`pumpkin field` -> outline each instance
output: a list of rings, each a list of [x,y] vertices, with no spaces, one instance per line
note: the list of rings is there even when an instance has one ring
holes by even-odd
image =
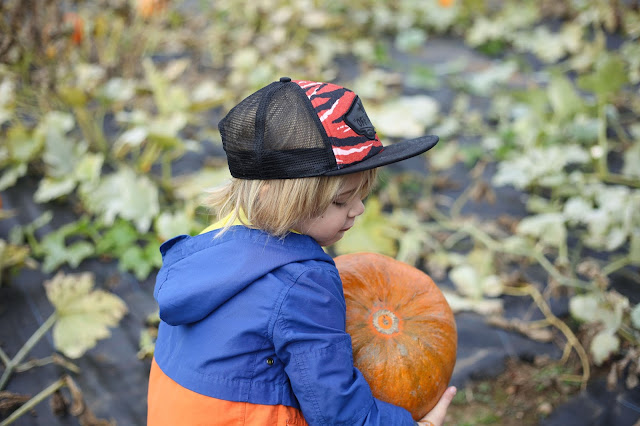
[[[456,362],[452,373],[437,360],[415,365],[418,374],[430,374],[435,363],[459,390],[447,414],[445,425],[640,425],[640,2],[636,0],[210,0],[4,0],[0,6],[0,425],[146,425],[147,384],[160,316],[153,294],[156,273],[162,264],[159,245],[176,235],[201,233],[214,218],[202,204],[207,190],[230,178],[217,123],[239,100],[283,76],[336,83],[357,92],[384,146],[430,133],[441,141],[426,154],[380,169],[378,184],[365,202],[366,210],[345,237],[327,249],[340,267],[362,251],[399,261],[386,268],[395,283],[418,270],[428,275],[444,297],[415,302],[448,305],[453,316],[442,335],[424,345],[457,344],[457,351],[440,350],[440,356]],[[346,300],[357,300],[374,286],[343,275]],[[384,311],[379,323],[393,328],[395,312]],[[394,366],[373,361],[378,377]],[[424,401],[409,401],[422,410]]]

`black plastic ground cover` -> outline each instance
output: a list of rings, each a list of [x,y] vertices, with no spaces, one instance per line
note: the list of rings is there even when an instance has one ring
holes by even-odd
[[[144,327],[145,318],[157,309],[152,294],[154,279],[153,275],[143,282],[137,281],[131,274],[119,272],[115,263],[92,260],[83,263],[75,272],[90,271],[96,276],[96,285],[112,291],[126,302],[129,312],[108,339],[101,341],[83,357],[73,362],[82,370],[77,376],[56,365],[50,365],[15,374],[6,389],[15,393],[33,395],[65,374],[71,374],[81,389],[88,405],[98,417],[115,420],[119,425],[143,425],[146,421],[146,396],[150,361],[138,359],[140,333]],[[557,360],[562,352],[554,343],[539,343],[517,334],[487,325],[482,316],[472,313],[457,313],[456,318],[459,342],[457,363],[451,383],[461,387],[471,380],[492,378],[503,372],[506,358],[532,360],[538,355],[546,355]],[[0,288],[0,343],[9,356],[13,356],[34,331],[46,320],[53,310],[45,295],[43,282],[52,277],[37,270],[24,269],[12,278],[9,286]],[[633,425],[639,416],[640,396],[637,389],[630,391],[620,387],[612,391],[607,391],[600,382],[594,382],[587,390],[556,410],[543,424],[555,426],[577,424],[608,425]],[[27,224],[47,210],[54,212],[53,222],[41,230],[43,234],[75,218],[65,204],[38,205],[31,199],[37,184],[33,180],[23,179],[14,187],[2,193],[4,208],[18,213],[15,217],[0,222],[0,238],[6,238],[12,226]],[[32,414],[24,416],[15,424],[22,425],[75,425],[80,423],[72,416],[54,417],[47,401],[37,406]],[[486,205],[477,205],[475,210],[488,216],[517,211],[519,196],[515,191],[506,189],[497,192],[498,202],[491,208]],[[531,302],[518,297],[505,297],[505,313],[507,317],[518,318],[531,314]],[[32,351],[30,358],[43,358],[55,352],[50,333]],[[561,316],[567,313],[566,301],[557,300],[552,306],[556,314]],[[460,170],[452,169],[452,177],[459,174]]]
[[[101,341],[81,358],[73,362],[82,370],[78,375],[53,364],[14,374],[6,389],[10,392],[33,395],[66,374],[70,374],[79,386],[89,407],[98,418],[112,419],[119,425],[146,425],[146,399],[150,361],[138,359],[140,333],[143,329],[146,317],[158,309],[152,295],[155,275],[140,283],[131,274],[119,272],[115,262],[85,261],[73,272],[90,271],[95,275],[97,286],[110,290],[126,302],[129,311],[109,338]],[[516,333],[489,326],[481,315],[470,313],[457,313],[456,318],[458,333],[458,354],[452,384],[462,387],[471,380],[492,378],[504,371],[506,359],[533,360],[538,354],[560,359],[561,351],[556,344],[535,342]],[[53,310],[45,295],[43,282],[53,276],[37,270],[24,269],[10,279],[10,286],[0,287],[0,344],[9,357],[13,356],[37,328],[46,320]],[[627,390],[621,385],[609,391],[601,380],[595,379],[584,391],[557,409],[540,424],[548,426],[574,425],[633,426],[640,418],[640,389]],[[13,226],[29,224],[47,210],[54,212],[54,220],[38,232],[43,235],[59,226],[78,219],[66,203],[36,204],[32,199],[38,183],[33,179],[23,178],[13,187],[1,193],[4,209],[16,211],[16,217],[0,221],[0,238],[6,239]],[[504,213],[518,217],[524,216],[526,199],[523,194],[509,188],[498,188],[495,204],[471,203],[463,212],[492,220]],[[461,43],[448,40],[430,40],[429,49],[411,58],[424,66],[449,58],[466,56],[471,62],[484,60]],[[55,417],[47,400],[13,424],[29,426],[58,426],[79,425],[78,419],[70,415]],[[531,314],[532,303],[522,298],[505,296],[505,317],[539,319],[540,313]],[[468,181],[467,170],[459,164],[447,172],[448,177],[459,183],[457,190],[450,190],[452,198],[461,193]],[[51,332],[38,343],[30,354],[30,358],[45,358],[54,352]],[[437,98],[444,111],[450,106],[453,91],[444,86],[429,93]],[[412,159],[395,166],[396,171],[409,170],[427,174],[424,161]],[[179,169],[185,172],[202,168],[202,157],[189,156],[180,160]],[[552,300],[551,307],[557,316],[568,314],[567,300]],[[618,286],[626,290],[625,295],[636,301],[640,298],[640,290],[622,283]],[[486,172],[488,179],[493,171],[490,167]],[[532,270],[534,283],[539,275]],[[475,99],[480,106],[484,104],[482,99]]]

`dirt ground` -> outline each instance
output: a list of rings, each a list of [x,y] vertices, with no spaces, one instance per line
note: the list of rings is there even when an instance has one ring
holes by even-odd
[[[575,380],[575,374],[579,371],[577,363],[569,361],[564,365],[543,355],[530,362],[514,359],[507,359],[504,372],[495,378],[473,381],[459,389],[448,412],[445,424],[449,426],[495,425],[516,426],[537,425],[557,407],[568,400],[580,391],[580,382]]]

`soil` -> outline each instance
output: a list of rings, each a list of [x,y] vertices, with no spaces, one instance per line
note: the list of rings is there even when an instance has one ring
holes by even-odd
[[[566,402],[574,395],[580,392],[580,384],[572,376],[579,372],[577,363],[570,361],[564,364],[544,356],[539,356],[532,362],[515,359],[506,359],[505,372],[494,378],[470,382],[460,389],[449,408],[445,424],[449,426],[467,426],[492,424],[508,426],[516,426],[537,425],[552,413],[555,408]]]

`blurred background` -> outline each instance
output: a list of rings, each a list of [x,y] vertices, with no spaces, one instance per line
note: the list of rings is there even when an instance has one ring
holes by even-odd
[[[158,319],[152,294],[155,275],[161,263],[158,246],[173,235],[199,233],[213,218],[201,205],[205,190],[229,178],[217,123],[235,103],[281,76],[338,83],[358,93],[384,145],[426,134],[440,135],[440,143],[426,155],[383,169],[380,184],[366,202],[367,211],[348,235],[328,251],[334,254],[376,250],[425,270],[442,289],[456,315],[459,336],[458,359],[452,382],[460,388],[447,417],[447,425],[637,425],[640,414],[640,87],[640,2],[633,0],[351,0],[347,2],[320,0],[187,1],[165,0],[5,0],[0,2],[0,361],[0,425],[146,425],[146,386]]]

